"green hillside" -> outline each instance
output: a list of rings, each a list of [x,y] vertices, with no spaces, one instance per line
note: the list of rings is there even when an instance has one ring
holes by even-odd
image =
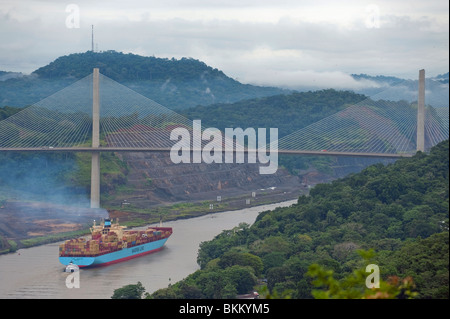
[[[207,65],[203,62],[191,58],[171,59],[165,58],[147,57],[113,51],[97,52],[88,51],[60,57],[47,65],[39,68],[29,76],[0,81],[0,106],[6,105],[20,107],[35,103],[62,89],[80,79],[92,73],[92,68],[99,68],[102,74],[169,108],[176,109],[183,109],[199,105],[206,105],[214,103],[229,103],[245,99],[281,94],[286,91],[278,88],[254,86],[243,84],[225,75],[222,71]]]
[[[73,77],[79,79],[91,74],[94,67],[101,68],[101,73],[120,82],[131,80],[160,80],[164,81],[170,79],[177,81],[185,81],[194,80],[203,76],[204,80],[209,80],[217,78],[227,78],[223,72],[208,66],[203,62],[189,58],[183,58],[179,60],[172,58],[173,59],[150,57],[146,57],[133,54],[126,54],[114,51],[98,52],[88,51],[84,53],[76,53],[60,57],[49,64],[38,69],[33,72],[43,78],[54,78]]]
[[[239,101],[234,103],[223,103],[206,106],[199,106],[182,111],[183,115],[191,119],[202,119],[202,124],[206,127],[215,127],[219,129],[242,127],[243,128],[251,127],[256,128],[278,128],[279,132],[279,138],[285,136],[321,119],[344,109],[350,105],[356,104],[366,99],[366,96],[348,91],[339,91],[332,89],[292,93]]]
[[[227,104],[223,103],[206,106],[199,106],[181,111],[181,114],[192,120],[201,119],[203,127],[214,127],[223,131],[226,128],[278,128],[279,139],[286,136],[320,120],[341,111],[350,106],[365,101],[369,105],[376,103],[380,109],[401,108],[407,110],[412,107],[405,101],[394,102],[388,101],[372,101],[364,95],[354,93],[350,91],[339,91],[331,89],[317,91],[299,92],[245,100]],[[279,155],[279,164],[286,168],[293,174],[297,175],[300,170],[306,170],[313,167],[321,173],[334,177],[342,177],[351,172],[356,172],[368,165],[380,161],[379,159],[357,158],[350,159],[341,157],[305,156],[299,156]],[[332,166],[341,167],[342,172],[333,170]]]
[[[262,213],[251,227],[242,223],[237,229],[223,231],[211,241],[202,242],[197,259],[201,269],[168,288],[156,291],[151,298],[219,298],[230,297],[252,290],[263,277],[268,290],[259,290],[274,296],[282,297],[288,295],[293,298],[307,298],[318,297],[361,296],[367,293],[380,298],[386,297],[449,298],[449,248],[448,244],[449,192],[449,144],[448,140],[434,147],[429,154],[419,153],[412,158],[399,160],[391,165],[372,165],[361,172],[327,184],[320,184],[311,190],[310,196],[301,196],[296,205]],[[353,273],[365,268],[365,263],[358,254],[359,250],[376,252],[369,262],[379,266],[382,280],[390,290],[384,295],[374,295],[375,291],[365,291],[364,281],[351,277]],[[308,274],[314,274],[325,287],[318,288],[313,285],[313,278]]]

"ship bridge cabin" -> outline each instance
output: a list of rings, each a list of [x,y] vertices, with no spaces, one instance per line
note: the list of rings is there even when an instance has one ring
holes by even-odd
[[[120,226],[118,222],[118,219],[116,219],[116,223],[113,223],[111,219],[107,218],[109,219],[105,219],[103,225],[96,225],[96,224],[95,220],[93,227],[92,226],[90,230],[91,230],[92,238],[95,239],[99,238],[103,235],[107,235],[120,238],[120,240],[123,236],[123,229],[127,227],[125,226]]]

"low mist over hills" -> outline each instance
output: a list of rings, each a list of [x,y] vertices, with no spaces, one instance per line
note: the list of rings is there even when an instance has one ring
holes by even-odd
[[[352,74],[352,77],[359,82],[368,82],[372,83],[372,87],[363,88],[354,91],[370,96],[376,100],[380,99],[396,101],[403,100],[410,102],[417,101],[418,93],[418,80],[405,79],[389,76],[372,76],[365,74]],[[426,94],[426,104],[432,105],[434,107],[448,107],[449,95],[449,73],[448,73],[438,75],[434,77],[426,78],[425,82]]]

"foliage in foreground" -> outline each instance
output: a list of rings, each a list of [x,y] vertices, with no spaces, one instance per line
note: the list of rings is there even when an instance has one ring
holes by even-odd
[[[314,264],[309,267],[307,274],[314,279],[312,284],[319,289],[313,289],[312,294],[315,299],[408,299],[416,297],[418,293],[414,291],[415,285],[412,278],[408,277],[401,279],[396,276],[392,276],[388,277],[387,281],[376,279],[372,279],[370,275],[368,277],[367,267],[357,269],[342,280],[337,280],[334,276],[333,270],[327,270],[318,264]],[[364,259],[366,263],[374,256],[373,250],[369,251],[359,251],[359,253]],[[376,287],[369,286],[376,283]],[[374,264],[368,264],[369,267]]]
[[[111,298],[112,299],[142,299],[143,293],[144,295],[145,289],[140,281],[136,283],[138,284],[130,284],[120,288],[114,290],[114,292]]]
[[[151,298],[223,298],[243,293],[266,286],[269,292],[264,295],[295,298],[331,298],[370,297],[364,290],[355,295],[352,289],[348,290],[349,282],[359,282],[361,289],[365,287],[361,282],[362,274],[353,272],[366,266],[357,252],[361,250],[377,252],[371,262],[379,266],[383,286],[377,297],[449,298],[449,292],[449,236],[448,232],[449,196],[449,145],[447,140],[433,148],[429,154],[419,153],[412,158],[400,160],[390,165],[373,165],[362,171],[331,183],[318,185],[312,190],[309,197],[301,196],[296,205],[261,213],[251,227],[242,223],[233,230],[224,231],[212,240],[201,243],[197,261],[202,269],[190,275],[184,280],[152,294]],[[240,280],[234,280],[238,273],[240,278],[246,278],[244,286],[239,286]],[[318,276],[326,289],[316,288]],[[310,275],[316,275],[315,282]]]

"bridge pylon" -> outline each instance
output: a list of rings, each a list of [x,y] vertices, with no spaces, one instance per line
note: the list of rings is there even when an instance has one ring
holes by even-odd
[[[100,115],[99,78],[99,69],[94,67],[93,72],[93,96],[92,115],[93,119],[92,132],[92,149],[99,148],[100,144],[99,135],[100,137],[99,120]],[[91,168],[91,208],[100,208],[100,152],[92,151]]]

